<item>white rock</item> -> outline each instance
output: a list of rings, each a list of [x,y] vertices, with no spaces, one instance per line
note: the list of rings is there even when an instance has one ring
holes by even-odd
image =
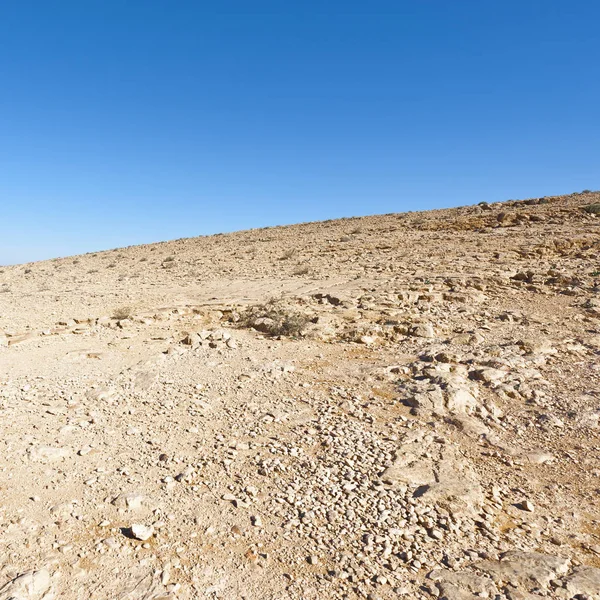
[[[40,462],[53,462],[61,460],[70,455],[70,450],[67,448],[44,446],[37,446],[29,449],[30,458],[35,461]]]
[[[411,330],[411,335],[418,337],[429,338],[435,338],[435,330],[431,324],[419,324],[414,326]]]
[[[49,573],[45,568],[38,571],[31,571],[24,573],[6,584],[0,590],[0,600],[41,600],[50,591],[51,582]]]
[[[145,541],[151,538],[154,534],[154,526],[147,526],[140,524],[133,524],[131,527],[132,536],[141,541]]]
[[[526,499],[527,500],[523,500],[520,504],[520,508],[528,512],[534,512],[535,508],[534,504],[530,501]]]
[[[127,493],[125,494],[121,494],[115,498],[112,502],[113,505],[119,508],[127,509],[132,510],[139,510],[145,507],[148,507],[148,499],[144,496],[140,494],[136,493]]]

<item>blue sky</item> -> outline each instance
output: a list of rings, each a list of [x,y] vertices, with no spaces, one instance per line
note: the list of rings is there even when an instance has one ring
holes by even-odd
[[[595,0],[412,1],[230,1],[76,0],[9,0],[0,4],[0,265],[134,244],[262,226],[349,216],[415,210],[600,188],[600,3]]]

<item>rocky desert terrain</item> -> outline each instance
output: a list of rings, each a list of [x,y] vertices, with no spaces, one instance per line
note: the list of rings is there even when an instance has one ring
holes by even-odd
[[[469,600],[600,599],[600,193],[585,193],[430,211],[346,219],[193,238],[0,268],[0,600],[167,599],[428,599]]]

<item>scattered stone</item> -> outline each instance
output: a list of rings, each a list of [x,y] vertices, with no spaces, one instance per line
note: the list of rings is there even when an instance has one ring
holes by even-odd
[[[146,541],[151,538],[154,534],[154,526],[147,526],[140,524],[133,524],[130,529],[132,537],[141,541]]]

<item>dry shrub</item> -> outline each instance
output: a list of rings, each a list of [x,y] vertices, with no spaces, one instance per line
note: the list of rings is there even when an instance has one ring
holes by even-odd
[[[583,209],[586,212],[592,214],[600,214],[600,203],[596,203],[585,206]]]
[[[297,251],[295,248],[292,248],[288,250],[280,257],[280,260],[288,260],[292,258],[296,255]]]
[[[283,301],[276,299],[272,299],[266,303],[249,307],[240,314],[240,318],[237,324],[243,327],[250,327],[267,334],[271,336],[282,336],[295,337],[300,335],[311,320],[309,316],[287,305]]]
[[[130,306],[124,306],[116,309],[113,313],[112,318],[118,320],[122,320],[127,319],[131,317],[134,309]]]

